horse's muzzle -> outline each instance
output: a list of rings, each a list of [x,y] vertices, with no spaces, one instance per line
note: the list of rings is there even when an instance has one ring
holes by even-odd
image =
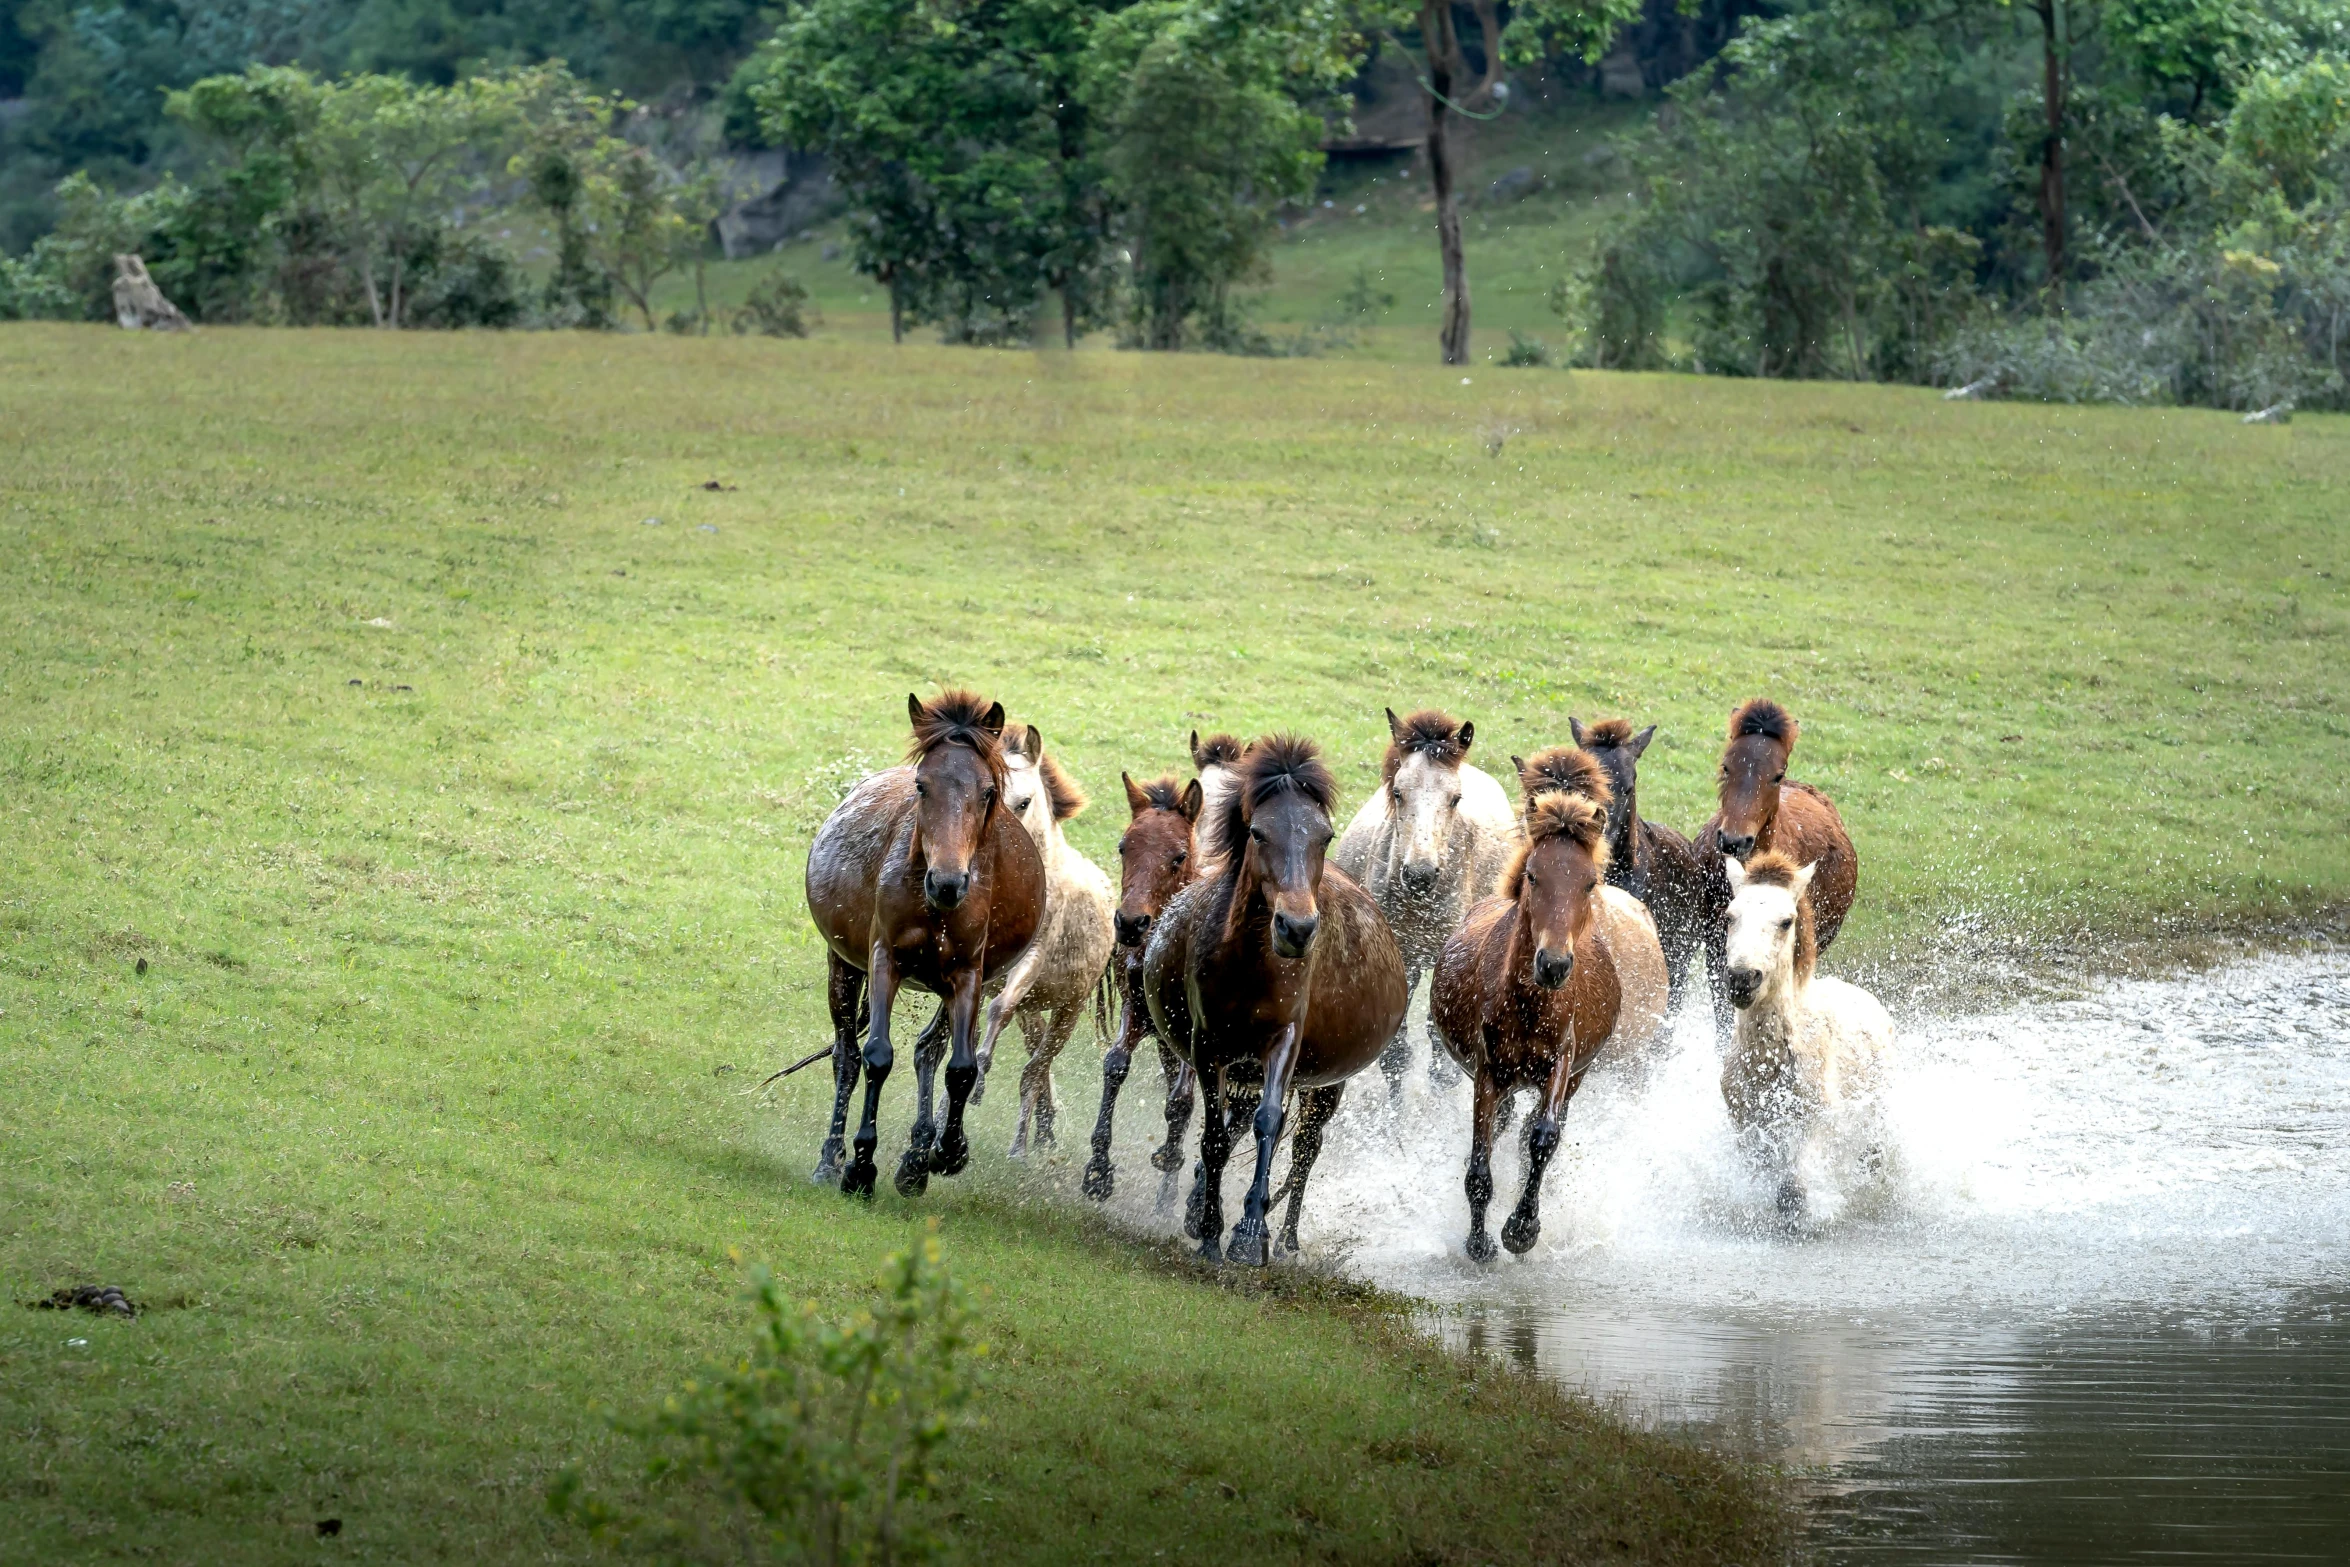
[[[1557,990],[1568,982],[1574,967],[1574,955],[1572,951],[1557,953],[1545,948],[1538,949],[1534,957],[1533,976],[1537,985],[1546,990]]]
[[[1748,834],[1741,836],[1722,834],[1719,841],[1724,852],[1731,857],[1743,862],[1748,859],[1753,852],[1756,844],[1756,835]]]
[[[1415,897],[1425,897],[1435,889],[1439,876],[1439,869],[1436,865],[1406,862],[1398,871],[1398,880],[1405,891]]]
[[[968,873],[953,873],[930,871],[925,874],[923,888],[925,901],[932,908],[940,912],[948,912],[957,908],[967,895],[971,879]]]
[[[1128,947],[1141,947],[1152,922],[1150,914],[1130,915],[1120,912],[1115,915],[1115,930],[1118,943]]]
[[[1757,971],[1745,969],[1730,969],[1726,976],[1725,983],[1729,998],[1734,1006],[1742,1010],[1750,1007],[1758,996],[1761,985],[1761,975]]]
[[[1276,954],[1287,959],[1295,959],[1303,957],[1318,930],[1319,921],[1317,915],[1295,916],[1276,911],[1272,921],[1272,944]]]

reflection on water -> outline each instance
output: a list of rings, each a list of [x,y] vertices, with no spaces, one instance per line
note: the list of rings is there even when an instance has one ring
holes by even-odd
[[[1467,1351],[1511,1357],[1649,1423],[1797,1470],[1816,1507],[1827,1560],[2098,1562],[2185,1556],[2239,1560],[2350,1560],[2350,955],[2263,958],[2180,980],[2115,983],[2073,1000],[1954,1020],[1905,1019],[1882,1110],[1886,1174],[1825,1195],[1832,1220],[1792,1234],[1774,1219],[1768,1187],[1734,1157],[1709,1030],[1686,1025],[1656,1060],[1598,1068],[1572,1107],[1567,1139],[1545,1189],[1543,1238],[1531,1255],[1479,1268],[1462,1255],[1467,1089],[1414,1083],[1392,1111],[1376,1083],[1358,1084],[1335,1123],[1308,1202],[1307,1249],[1431,1303],[1431,1329]],[[1172,1226],[1151,1204],[1157,1182],[1130,1181],[1118,1204],[1137,1225]],[[1517,1194],[1514,1149],[1496,1154],[1497,1202]]]

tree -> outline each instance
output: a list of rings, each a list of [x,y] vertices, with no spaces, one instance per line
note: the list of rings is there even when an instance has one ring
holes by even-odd
[[[1439,339],[1444,364],[1466,364],[1470,347],[1471,309],[1461,234],[1451,122],[1457,113],[1477,114],[1481,105],[1505,100],[1504,63],[1523,63],[1546,51],[1575,53],[1595,63],[1619,28],[1640,14],[1642,0],[1520,0],[1505,26],[1498,18],[1496,0],[1473,0],[1484,68],[1473,82],[1460,37],[1455,0],[1421,0],[1415,5],[1390,0],[1373,11],[1392,43],[1412,57],[1428,107],[1427,151],[1436,213],[1445,303]],[[1397,36],[1399,30],[1416,29],[1417,51]]]

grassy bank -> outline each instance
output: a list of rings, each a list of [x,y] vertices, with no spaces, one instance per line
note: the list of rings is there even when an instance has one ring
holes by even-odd
[[[835,1301],[931,1211],[999,1349],[979,1432],[954,1449],[953,1529],[973,1559],[1547,1559],[1758,1560],[1778,1527],[1751,1479],[1503,1381],[1472,1383],[1358,1302],[1231,1291],[1104,1237],[1068,1202],[1069,1170],[1005,1173],[1006,1094],[980,1112],[974,1175],[865,1212],[805,1186],[823,1094],[806,1073],[771,1107],[737,1090],[822,1039],[822,966],[799,902],[800,853],[842,780],[898,751],[906,689],[968,680],[1038,723],[1103,803],[1076,823],[1082,847],[1108,858],[1118,771],[1173,768],[1189,728],[1296,726],[1329,744],[1351,806],[1374,777],[1383,706],[1440,702],[1472,717],[1494,756],[1563,738],[1566,714],[1622,709],[1665,726],[1648,762],[1650,814],[1693,824],[1729,703],[1768,690],[1805,720],[1798,770],[1837,794],[1865,857],[1862,901],[1838,954],[1893,956],[1954,921],[2126,933],[2184,921],[2314,918],[2346,901],[2345,422],[2246,428],[2221,415],[1946,404],[1912,391],[1297,362],[1024,355],[819,343],[237,332],[149,340],[94,327],[0,329],[0,760],[10,827],[0,895],[0,1276],[19,1300],[83,1278],[122,1283],[163,1308],[130,1325],[0,1311],[0,1539],[45,1559],[521,1558],[579,1549],[538,1507],[556,1466],[617,1462],[589,1401],[636,1407],[744,1334],[730,1244]],[[1090,1050],[1077,1047],[1062,1091],[1091,1105]],[[893,1084],[884,1157],[910,1117]]]

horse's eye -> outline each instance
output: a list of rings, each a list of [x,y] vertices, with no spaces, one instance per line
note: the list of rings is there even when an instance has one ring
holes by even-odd
[[[1450,797],[1448,804],[1451,808],[1458,808],[1462,797],[1456,793]]]
[[[1782,782],[1785,776],[1784,770],[1774,775],[1772,782],[1775,784]]]
[[[1266,841],[1266,835],[1262,830],[1251,827],[1250,832],[1251,841],[1262,843]]]
[[[1783,931],[1791,929],[1794,923],[1794,918],[1790,916],[1782,919],[1779,923],[1779,928]]]
[[[1400,789],[1391,789],[1390,793],[1392,802],[1397,806],[1401,806],[1404,802],[1403,794]]]
[[[1540,882],[1537,874],[1531,870],[1527,870],[1523,876],[1524,884],[1529,887],[1537,886]]]
[[[928,793],[927,781],[917,780],[916,785],[916,792],[918,796],[926,797]]]
[[[982,797],[984,802],[991,804],[997,799],[997,790],[991,785],[983,790]]]
[[[1174,853],[1170,862],[1172,866],[1179,867],[1188,860],[1188,850],[1179,850]]]

